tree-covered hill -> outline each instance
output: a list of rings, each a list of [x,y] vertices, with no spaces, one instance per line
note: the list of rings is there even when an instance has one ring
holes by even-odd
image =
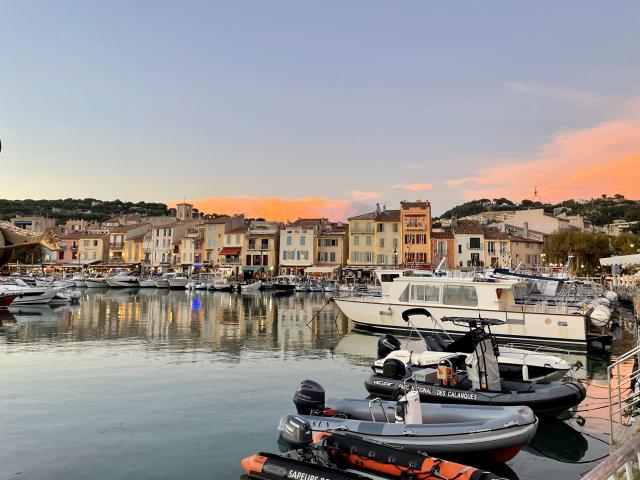
[[[34,200],[30,199],[20,200],[12,200],[0,199],[0,219],[7,220],[17,215],[28,216],[42,216],[50,218],[56,218],[60,223],[70,219],[83,219],[91,221],[103,221],[115,215],[138,213],[143,216],[154,216],[167,215],[171,212],[166,205],[162,203],[132,202],[124,202],[120,200],[104,201],[91,198],[79,199],[68,198],[53,200]]]
[[[604,195],[600,197],[586,201],[566,200],[556,204],[542,203],[538,201],[524,200],[517,204],[505,198],[474,200],[455,207],[442,214],[440,218],[450,218],[454,216],[458,218],[490,211],[506,211],[530,208],[543,208],[546,212],[555,214],[564,212],[568,215],[582,215],[595,225],[599,226],[609,224],[615,220],[640,221],[640,200],[630,200],[621,195],[610,197]]]

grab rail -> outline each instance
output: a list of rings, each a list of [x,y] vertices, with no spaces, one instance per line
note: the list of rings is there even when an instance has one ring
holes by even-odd
[[[373,405],[377,403],[379,404],[382,410],[384,416],[387,423],[390,423],[389,418],[387,414],[386,409],[383,402],[380,398],[375,398],[371,400],[370,400],[368,406],[369,404],[369,410],[371,414],[372,420],[373,422],[377,422],[375,416],[373,412]]]
[[[615,442],[614,433],[614,422],[622,426],[628,424],[624,422],[625,413],[632,406],[640,402],[640,391],[635,384],[640,377],[640,343],[632,349],[617,358],[611,365],[607,367],[608,389],[608,402],[610,437],[610,442],[612,446]],[[630,373],[622,375],[619,367],[632,359],[634,360]],[[622,385],[630,384],[623,389]],[[612,384],[615,377],[616,385]]]

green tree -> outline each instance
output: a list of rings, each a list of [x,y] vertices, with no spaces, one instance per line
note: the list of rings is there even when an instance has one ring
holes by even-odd
[[[611,244],[615,254],[620,255],[628,255],[637,253],[638,249],[640,249],[640,236],[632,232],[626,231],[628,232],[623,232],[611,240]]]
[[[561,264],[565,262],[570,254],[574,256],[572,268],[579,276],[596,274],[599,267],[599,259],[605,257],[610,256],[611,250],[608,237],[603,234],[580,230],[580,229],[571,228],[553,233],[547,239],[544,251],[547,263],[556,263]]]

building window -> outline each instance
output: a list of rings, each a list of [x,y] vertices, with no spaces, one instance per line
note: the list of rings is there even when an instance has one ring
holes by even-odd
[[[303,234],[301,237],[300,235],[300,245],[303,246],[306,244],[306,238]]]
[[[495,251],[495,242],[488,242],[487,245],[487,249],[488,253],[494,253]]]
[[[255,250],[256,246],[255,243],[255,239],[249,239],[248,242],[248,249],[251,250]]]
[[[84,247],[89,247],[89,240],[84,240],[83,243]]]
[[[379,246],[380,248],[384,248],[385,242],[384,243],[384,238],[380,238],[382,239],[379,239]]]
[[[398,225],[397,223],[393,223],[392,226],[392,232],[394,233],[398,233]]]
[[[479,266],[480,264],[480,254],[478,253],[471,253],[471,264],[474,266]]]
[[[366,238],[366,246],[371,246],[372,244],[372,237],[369,235],[367,235]]]
[[[478,237],[471,237],[470,240],[470,248],[473,249],[480,249],[480,238]]]
[[[398,245],[398,240],[397,238],[393,238],[393,248],[396,249],[397,249]]]
[[[290,235],[286,237],[286,242],[287,246],[291,246],[292,244],[292,235],[291,237]]]
[[[261,242],[261,248],[262,250],[266,250],[269,249],[269,240],[267,239],[262,239]]]
[[[377,232],[382,233],[384,232],[384,224],[382,223],[378,223],[377,226]]]
[[[500,245],[500,253],[502,254],[506,254],[508,249],[507,248],[507,243],[505,242],[501,242]]]
[[[353,242],[354,246],[359,246],[360,242],[360,237],[356,235],[356,236],[353,237]]]

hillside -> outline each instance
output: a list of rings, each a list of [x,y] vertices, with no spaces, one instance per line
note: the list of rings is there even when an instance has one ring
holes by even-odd
[[[612,223],[615,220],[635,221],[640,220],[640,201],[625,199],[621,194],[610,197],[604,196],[586,201],[566,200],[556,204],[541,203],[537,201],[524,200],[518,204],[505,198],[491,199],[481,199],[472,201],[456,206],[442,214],[440,218],[450,218],[454,216],[458,218],[490,211],[508,211],[526,208],[542,208],[549,213],[557,213],[565,212],[569,215],[582,215],[595,225],[600,226]]]
[[[119,200],[109,201],[102,201],[91,198],[81,199],[74,199],[68,198],[55,200],[12,200],[0,199],[0,219],[7,220],[17,215],[30,216],[42,216],[50,218],[56,218],[60,223],[70,219],[83,219],[91,221],[103,221],[110,217],[121,214],[128,214],[137,213],[144,216],[157,216],[169,214],[169,210],[164,203],[130,202],[124,202]]]

